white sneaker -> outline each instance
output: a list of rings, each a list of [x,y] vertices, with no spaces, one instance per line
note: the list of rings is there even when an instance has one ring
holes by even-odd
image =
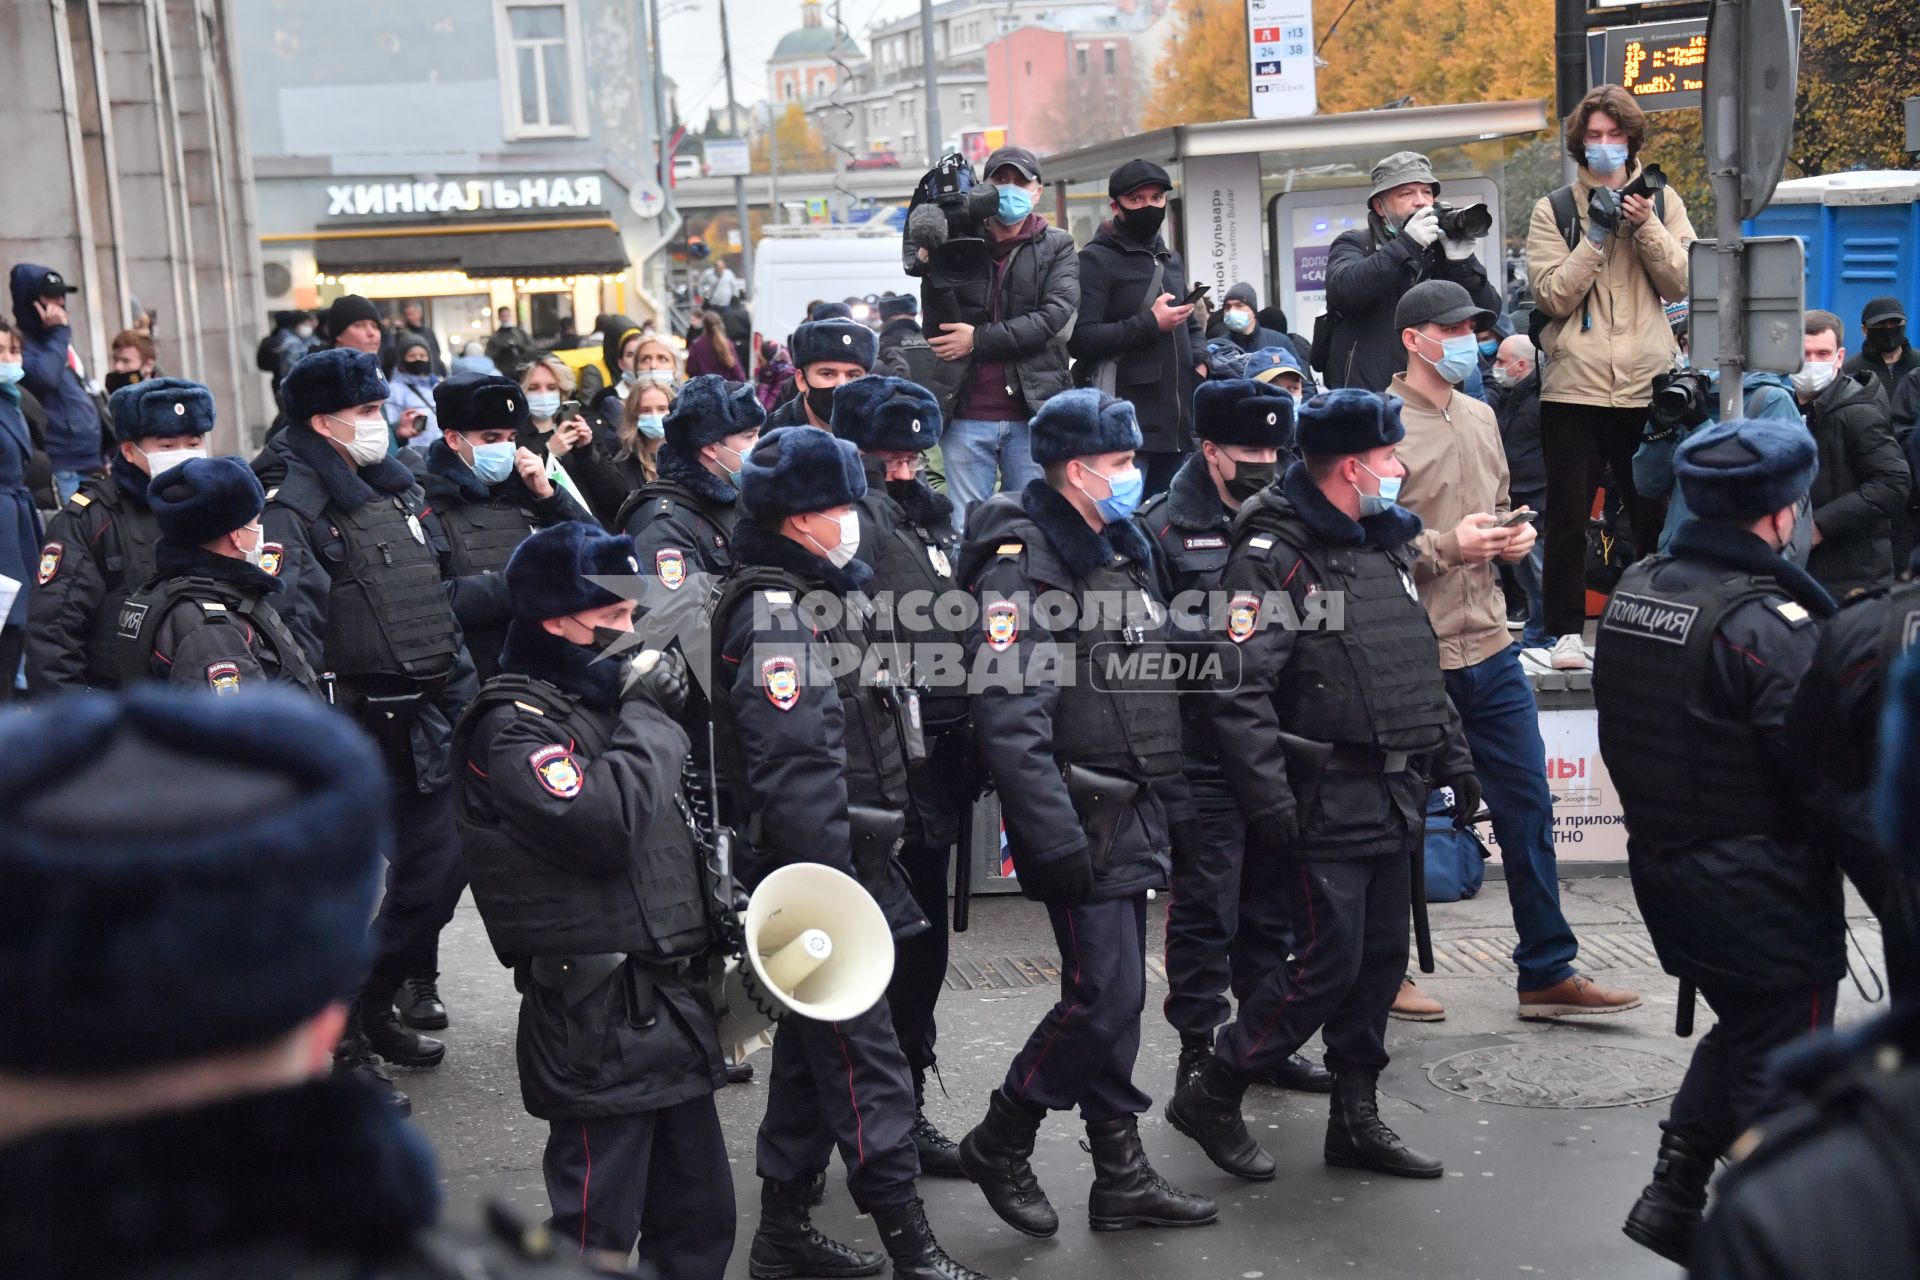
[[[1558,638],[1551,649],[1551,664],[1555,670],[1568,671],[1582,671],[1591,670],[1591,658],[1579,635],[1569,633]]]

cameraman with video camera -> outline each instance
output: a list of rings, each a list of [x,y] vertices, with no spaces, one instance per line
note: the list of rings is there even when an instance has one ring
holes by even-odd
[[[1638,160],[1647,129],[1646,115],[1623,88],[1604,84],[1587,93],[1564,122],[1564,150],[1580,167],[1575,182],[1538,200],[1532,213],[1527,246],[1528,267],[1537,313],[1534,333],[1542,352],[1542,424],[1547,490],[1543,591],[1547,632],[1561,636],[1554,649],[1555,667],[1584,670],[1592,665],[1580,636],[1585,620],[1586,523],[1603,467],[1610,464],[1631,524],[1634,545],[1643,550],[1655,545],[1664,512],[1659,501],[1640,495],[1633,482],[1632,458],[1644,428],[1655,376],[1671,369],[1677,349],[1662,302],[1688,297],[1687,247],[1696,236],[1681,198]]]
[[[1491,230],[1491,217],[1483,205],[1458,210],[1438,200],[1440,185],[1426,156],[1408,150],[1384,157],[1371,171],[1367,229],[1344,232],[1330,248],[1326,272],[1328,329],[1316,331],[1313,356],[1328,388],[1351,387],[1379,393],[1407,366],[1394,316],[1401,297],[1422,280],[1443,278],[1463,285],[1477,307],[1494,314],[1502,309],[1501,300],[1476,252],[1479,240]]]

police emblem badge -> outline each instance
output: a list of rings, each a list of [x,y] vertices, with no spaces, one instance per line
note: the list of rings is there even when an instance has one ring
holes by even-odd
[[[541,748],[530,755],[529,762],[541,786],[551,794],[561,799],[571,799],[579,793],[583,784],[583,774],[568,748],[557,743]]]
[[[283,545],[277,542],[263,542],[261,546],[258,567],[268,575],[277,577],[281,567],[283,556]]]
[[[1018,633],[1018,608],[1012,601],[998,601],[988,605],[984,613],[985,634],[988,646],[995,652],[1003,652],[1015,643]]]
[[[214,693],[220,695],[227,695],[239,692],[241,683],[238,665],[231,661],[221,661],[209,665],[206,672],[209,685]]]
[[[684,583],[686,576],[684,553],[679,548],[664,548],[657,551],[655,557],[657,574],[662,584],[671,589],[677,590]]]
[[[42,550],[37,573],[37,584],[45,587],[56,576],[63,554],[63,545],[59,542],[48,542]]]
[[[782,712],[790,711],[798,702],[799,688],[797,665],[793,658],[782,656],[770,658],[763,662],[761,672],[761,682],[770,701]]]
[[[1243,643],[1255,633],[1259,611],[1259,598],[1251,593],[1239,593],[1230,598],[1227,613],[1227,633],[1230,640],[1237,644]]]

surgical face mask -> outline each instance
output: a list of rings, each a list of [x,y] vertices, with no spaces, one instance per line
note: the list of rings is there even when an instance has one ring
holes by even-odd
[[[674,379],[673,371],[669,369],[646,369],[634,372],[631,376],[636,385],[656,385],[671,389]]]
[[[737,488],[740,484],[741,474],[744,459],[740,453],[724,445],[717,445],[715,459],[721,467],[725,479]],[[723,459],[722,455],[732,455],[733,465],[728,465]]]
[[[209,452],[205,447],[194,448],[158,449],[151,451],[139,450],[146,459],[150,478],[157,477],[174,467],[191,459],[209,457]]]
[[[431,363],[429,359],[404,360],[401,366],[404,372],[417,376],[429,376],[431,372]]]
[[[627,386],[631,386],[635,384],[639,381],[639,376],[637,372],[631,369],[621,370],[620,379],[621,383]]]
[[[831,549],[826,549],[808,533],[808,540],[834,566],[843,567],[853,560],[858,551],[860,543],[860,530],[857,510],[850,509],[837,517],[839,536],[839,544]]]
[[[1362,511],[1362,518],[1383,514],[1392,509],[1396,504],[1401,490],[1403,477],[1381,477],[1362,462],[1359,466],[1378,481],[1378,490],[1377,494],[1367,494],[1356,487]]]
[[[560,392],[556,391],[528,391],[527,396],[530,415],[533,419],[542,421],[551,420],[555,415],[561,402]]]
[[[312,337],[315,330],[315,326],[311,324],[303,324],[295,327],[293,331],[296,336],[304,340]]]
[[[1125,470],[1109,475],[1093,472],[1106,482],[1109,491],[1107,497],[1096,499],[1083,488],[1079,491],[1094,502],[1097,510],[1110,523],[1128,519],[1138,507],[1144,490],[1144,477],[1136,467],[1130,466]]]
[[[834,387],[809,386],[805,394],[806,404],[811,413],[822,423],[830,422],[833,410]]]
[[[1478,350],[1482,356],[1491,359],[1497,355],[1499,345],[1498,341],[1486,340],[1478,343]]]
[[[1585,147],[1587,166],[1592,173],[1603,177],[1608,176],[1625,167],[1628,159],[1628,146],[1623,143],[1588,143]]]
[[[331,421],[353,430],[353,440],[341,443],[349,458],[358,467],[369,466],[387,456],[389,434],[386,422],[377,415],[363,420],[348,420],[330,414],[325,416]]]
[[[1229,496],[1236,502],[1243,503],[1270,485],[1274,477],[1276,466],[1275,462],[1235,461],[1233,476],[1225,481],[1225,488]]]
[[[1494,382],[1502,388],[1509,389],[1517,385],[1521,378],[1519,374],[1503,366],[1496,365],[1491,368],[1491,376]]]
[[[243,526],[246,530],[251,532],[253,536],[253,543],[251,547],[242,549],[242,557],[246,563],[257,568],[260,564],[264,543],[262,526],[256,523]]]
[[[18,361],[11,362],[0,362],[0,386],[9,386],[19,383],[24,375],[24,365]]]
[[[1826,361],[1810,361],[1804,363],[1801,371],[1790,376],[1795,392],[1804,397],[1811,397],[1825,390],[1833,382],[1836,372],[1835,363]]]
[[[490,487],[506,479],[513,471],[517,447],[512,441],[502,442],[473,444],[473,456],[469,465],[482,482]]]
[[[636,417],[636,427],[640,435],[648,439],[661,439],[664,435],[664,423],[665,415],[661,413],[642,413]]]
[[[1454,385],[1462,383],[1477,366],[1477,348],[1475,340],[1471,335],[1440,339],[1442,354],[1438,360],[1427,360],[1445,380]],[[1430,335],[1421,335],[1422,341],[1436,341]],[[1428,359],[1422,350],[1422,359]]]
[[[1781,556],[1790,563],[1805,566],[1811,551],[1813,523],[1810,516],[1810,502],[1803,498],[1795,507],[1793,529],[1781,551]]]
[[[999,205],[995,217],[1005,226],[1017,226],[1031,214],[1033,207],[1033,198],[1030,192],[1023,187],[1009,184],[999,187]]]
[[[1223,315],[1223,322],[1227,328],[1234,332],[1243,334],[1251,331],[1254,326],[1254,317],[1251,313],[1239,308],[1227,310]]]

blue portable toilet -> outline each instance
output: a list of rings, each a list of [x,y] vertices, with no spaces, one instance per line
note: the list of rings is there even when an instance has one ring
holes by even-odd
[[[1745,235],[1796,235],[1806,245],[1806,307],[1832,311],[1847,324],[1846,348],[1858,352],[1864,339],[1859,320],[1868,299],[1891,294],[1903,300],[1910,314],[1920,313],[1920,171],[1879,170],[1842,173],[1781,181],[1768,207],[1744,224]]]

